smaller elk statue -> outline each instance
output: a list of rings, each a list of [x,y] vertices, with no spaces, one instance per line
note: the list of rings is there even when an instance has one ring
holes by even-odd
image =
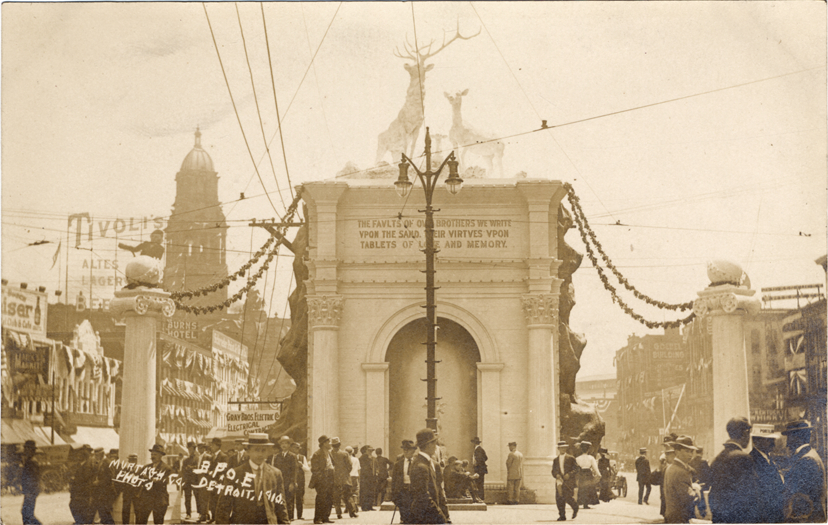
[[[468,89],[451,96],[447,93],[443,93],[452,107],[452,125],[449,132],[449,136],[454,148],[459,150],[461,173],[466,167],[466,154],[471,153],[481,158],[486,162],[486,178],[503,178],[502,159],[505,145],[500,141],[494,140],[493,136],[479,132],[465,125],[463,121],[461,108],[462,98],[468,94]]]

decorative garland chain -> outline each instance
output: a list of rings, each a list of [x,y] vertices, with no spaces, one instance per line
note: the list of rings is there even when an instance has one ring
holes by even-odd
[[[661,322],[649,321],[642,316],[636,313],[618,296],[617,291],[610,283],[607,277],[599,263],[588,240],[584,225],[582,223],[580,214],[576,213],[573,216],[578,226],[581,237],[586,247],[588,257],[598,272],[599,277],[607,290],[611,293],[613,302],[617,303],[624,311],[634,319],[650,328],[673,328],[687,324],[695,318],[695,314],[691,313],[688,317],[676,321],[668,322]],[[567,185],[567,189],[571,191],[571,186]]]
[[[694,303],[690,302],[678,304],[671,304],[655,300],[637,290],[618,270],[604,251],[594,232],[589,225],[588,221],[579,203],[580,199],[575,195],[574,188],[568,183],[564,183],[564,186],[567,190],[567,195],[573,210],[575,216],[580,215],[583,225],[579,222],[579,228],[585,228],[605,264],[625,288],[633,293],[635,297],[649,304],[659,308],[677,311],[684,311],[692,309]]]
[[[222,310],[240,299],[249,291],[268,268],[283,241],[287,226],[281,226],[277,229],[280,235],[278,241],[275,236],[271,236],[256,254],[236,272],[217,283],[195,290],[180,292],[171,292],[171,298],[174,302],[177,309],[197,315],[201,313],[210,313],[217,310]],[[246,285],[231,297],[221,303],[215,305],[199,307],[194,307],[183,304],[178,300],[200,296],[225,288],[232,281],[244,276],[247,271],[267,253],[267,258],[256,274],[248,278]],[[301,197],[301,186],[295,196],[284,217],[282,222],[289,222],[295,214]],[[269,247],[276,241],[274,247]]]

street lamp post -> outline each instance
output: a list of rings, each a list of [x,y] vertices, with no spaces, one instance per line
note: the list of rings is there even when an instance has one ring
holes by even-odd
[[[426,254],[426,288],[427,336],[427,379],[427,410],[426,427],[437,430],[436,403],[435,351],[436,347],[436,313],[434,275],[435,275],[434,256],[439,250],[434,249],[434,223],[433,218],[434,210],[432,206],[432,198],[437,181],[445,164],[449,165],[449,175],[446,181],[447,190],[454,196],[461,189],[463,181],[459,176],[457,170],[459,164],[452,151],[435,172],[431,168],[431,138],[427,126],[425,137],[426,171],[422,173],[404,152],[399,167],[400,173],[395,185],[397,193],[402,197],[407,197],[413,185],[408,176],[409,165],[414,169],[425,191],[426,209],[419,212],[425,212],[425,247],[422,251]]]

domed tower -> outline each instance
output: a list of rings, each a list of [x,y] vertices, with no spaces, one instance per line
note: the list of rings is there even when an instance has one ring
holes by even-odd
[[[201,147],[201,132],[197,127],[194,147],[186,156],[176,177],[176,196],[166,230],[167,253],[164,277],[164,289],[172,291],[195,290],[212,284],[227,276],[226,253],[226,221],[218,197],[218,177],[209,154]],[[227,287],[208,295],[195,298],[187,304],[196,305],[216,304],[227,299]]]

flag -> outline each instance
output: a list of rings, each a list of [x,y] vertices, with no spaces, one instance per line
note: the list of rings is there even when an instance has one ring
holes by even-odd
[[[53,256],[53,263],[51,267],[50,266],[50,270],[53,269],[58,259],[60,253],[61,247],[61,242],[63,241],[59,241],[59,243],[55,253]]]

